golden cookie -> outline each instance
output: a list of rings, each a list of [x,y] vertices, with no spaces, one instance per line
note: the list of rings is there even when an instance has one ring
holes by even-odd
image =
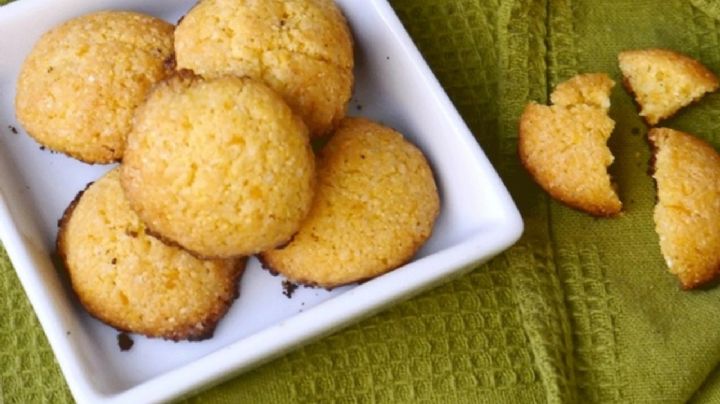
[[[152,86],[167,75],[166,60],[173,54],[173,26],[159,19],[134,12],[109,11],[90,14],[73,19],[46,33],[36,44],[24,64],[18,80],[15,104],[17,117],[30,135],[43,145],[89,163],[108,163],[122,159],[127,134],[131,128],[134,109],[143,102]]]
[[[610,104],[609,96],[614,83],[606,74],[583,74],[559,84],[551,96],[554,105],[548,106],[531,103],[526,107],[520,119],[518,145],[520,160],[539,185],[554,198],[572,207],[597,216],[611,216],[620,213],[622,206],[607,170],[614,158],[606,144],[614,128],[614,121],[607,115]]]
[[[347,105],[352,93],[354,63],[351,34],[344,17],[333,0],[276,0],[252,1],[204,0],[196,5],[181,21],[176,31],[175,42],[178,67],[188,69],[207,78],[229,74],[252,77],[263,81],[280,94],[308,126],[312,135],[319,136],[329,133],[345,115]]]
[[[180,248],[168,246],[146,233],[146,228],[130,208],[119,183],[119,170],[115,169],[82,192],[68,208],[61,222],[57,244],[58,251],[66,266],[73,288],[81,302],[92,315],[112,326],[121,330],[174,340],[197,340],[211,337],[217,324],[237,296],[239,279],[245,267],[245,259],[201,261]]]
[[[649,139],[654,148],[654,176],[657,185],[658,199],[654,215],[656,230],[659,236],[661,249],[671,273],[677,275],[684,289],[690,289],[715,280],[720,274],[720,156],[712,146],[694,136],[671,129],[657,128],[649,131]]]
[[[628,90],[634,94],[636,101],[641,107],[640,115],[644,117],[648,124],[655,125],[661,120],[674,115],[677,111],[693,102],[699,100],[705,93],[717,91],[718,85],[718,80],[716,76],[698,61],[673,51],[662,49],[647,49],[641,50],[626,51],[619,54],[619,62],[620,68],[625,78],[624,83]]]
[[[248,255],[272,248],[288,241],[297,230],[310,208],[314,191],[314,158],[310,145],[306,127],[276,93],[259,81],[229,77],[207,80],[192,76],[177,76],[157,86],[144,105],[138,109],[133,130],[130,134],[122,167],[122,183],[131,205],[152,232],[168,242],[175,243],[202,257],[225,258]]]
[[[439,198],[431,169],[421,151],[407,141],[396,131],[363,119],[346,118],[319,155],[317,195],[311,211],[299,231],[288,245],[262,254],[261,259],[267,268],[280,273],[296,282],[327,287],[334,287],[375,277],[398,267],[409,261],[430,236],[439,210]]]

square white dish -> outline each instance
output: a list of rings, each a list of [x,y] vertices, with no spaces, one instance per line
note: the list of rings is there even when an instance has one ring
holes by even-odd
[[[37,39],[49,29],[70,18],[100,9],[126,9],[144,12],[174,22],[194,4],[195,0],[67,0],[59,3],[49,0],[21,0],[0,8],[0,196],[0,236],[53,349],[75,399],[82,403],[158,402],[175,398],[229,377],[370,314],[390,304],[469,271],[514,243],[522,234],[523,222],[504,185],[408,36],[386,0],[338,0],[352,28],[356,43],[356,88],[349,112],[376,119],[400,130],[426,153],[433,167],[441,193],[442,210],[432,238],[412,262],[399,269],[361,285],[341,288],[331,291],[299,288],[290,300],[282,294],[281,278],[269,275],[253,258],[240,284],[240,296],[216,330],[214,338],[206,341],[176,343],[134,336],[133,350],[121,353],[116,340],[117,331],[89,317],[75,301],[67,284],[53,265],[56,222],[76,193],[111,167],[91,166],[43,150],[23,132],[14,115],[15,83],[21,64]]]

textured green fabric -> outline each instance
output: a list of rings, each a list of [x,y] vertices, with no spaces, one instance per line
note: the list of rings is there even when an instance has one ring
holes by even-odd
[[[714,323],[720,304],[720,288],[683,293],[674,278],[666,273],[651,218],[656,191],[646,172],[649,153],[644,137],[647,132],[630,98],[619,85],[613,92],[611,115],[618,124],[609,145],[617,157],[613,169],[626,210],[622,218],[596,220],[552,202],[531,182],[516,160],[517,119],[527,100],[546,101],[551,86],[579,72],[608,72],[619,82],[616,56],[621,50],[639,47],[668,47],[691,54],[720,74],[720,0],[392,0],[393,6],[510,189],[523,214],[528,230],[519,244],[473,273],[189,399],[193,402],[477,402],[720,402],[720,327]],[[42,333],[5,256],[0,255],[0,402],[62,402],[71,400]],[[720,95],[714,94],[663,124],[694,133],[720,147]]]

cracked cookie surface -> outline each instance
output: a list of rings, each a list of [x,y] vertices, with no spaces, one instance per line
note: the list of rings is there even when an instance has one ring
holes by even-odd
[[[176,340],[190,339],[196,340],[210,337],[219,321],[237,296],[239,279],[245,267],[245,259],[213,260],[200,260],[179,248],[168,246],[148,234],[144,225],[131,209],[123,194],[119,179],[119,169],[114,169],[82,192],[68,208],[61,222],[57,243],[58,251],[68,272],[73,289],[83,305],[92,315],[118,329],[150,336]]]
[[[320,153],[318,159],[318,185],[316,197],[309,215],[290,243],[271,251],[264,252],[260,257],[266,268],[284,275],[294,282],[331,288],[372,278],[396,268],[409,261],[430,236],[440,208],[440,201],[432,171],[423,153],[394,130],[364,119],[346,118]]]
[[[321,136],[329,133],[345,115],[347,105],[352,93],[354,63],[352,37],[345,18],[332,0],[288,0],[247,1],[205,0],[194,7],[180,22],[174,36],[178,67],[188,69],[204,77],[216,77],[224,75],[248,76],[263,81],[280,94],[308,126],[313,136]]]
[[[310,208],[314,192],[315,176],[314,158],[306,127],[277,94],[261,82],[248,78],[226,77],[206,80],[186,72],[157,85],[145,104],[138,109],[133,130],[128,137],[127,149],[122,166],[122,184],[131,205],[152,232],[167,242],[177,244],[201,257],[222,258],[251,255],[277,246],[288,241],[297,230]]]
[[[90,14],[73,19],[53,29],[41,37],[24,63],[19,79],[15,103],[18,119],[31,136],[44,146],[89,163],[108,163],[120,160],[123,156],[126,138],[131,129],[134,110],[142,103],[153,85],[170,74],[164,63],[173,53],[173,26],[165,21],[139,13],[119,11],[108,11]]]

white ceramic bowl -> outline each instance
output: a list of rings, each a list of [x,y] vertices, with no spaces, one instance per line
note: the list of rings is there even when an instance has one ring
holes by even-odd
[[[441,192],[442,210],[432,238],[410,264],[362,285],[328,291],[300,288],[290,300],[282,294],[281,278],[269,275],[253,258],[242,281],[240,297],[216,330],[215,337],[208,341],[176,343],[133,336],[135,344],[129,352],[119,351],[116,331],[89,317],[73,298],[70,289],[52,263],[57,220],[76,193],[111,167],[91,166],[43,150],[23,132],[15,117],[13,103],[16,79],[22,62],[37,39],[47,30],[72,17],[100,9],[131,9],[175,21],[191,7],[195,0],[64,0],[21,0],[0,8],[0,211],[0,236],[50,343],[76,400],[83,403],[157,402],[175,398],[231,376],[318,337],[331,333],[359,318],[468,271],[510,246],[520,237],[523,227],[520,215],[496,173],[385,0],[339,0],[356,38],[356,90],[349,110],[394,126],[426,152],[433,166]],[[17,127],[19,134],[13,134],[9,126]]]

